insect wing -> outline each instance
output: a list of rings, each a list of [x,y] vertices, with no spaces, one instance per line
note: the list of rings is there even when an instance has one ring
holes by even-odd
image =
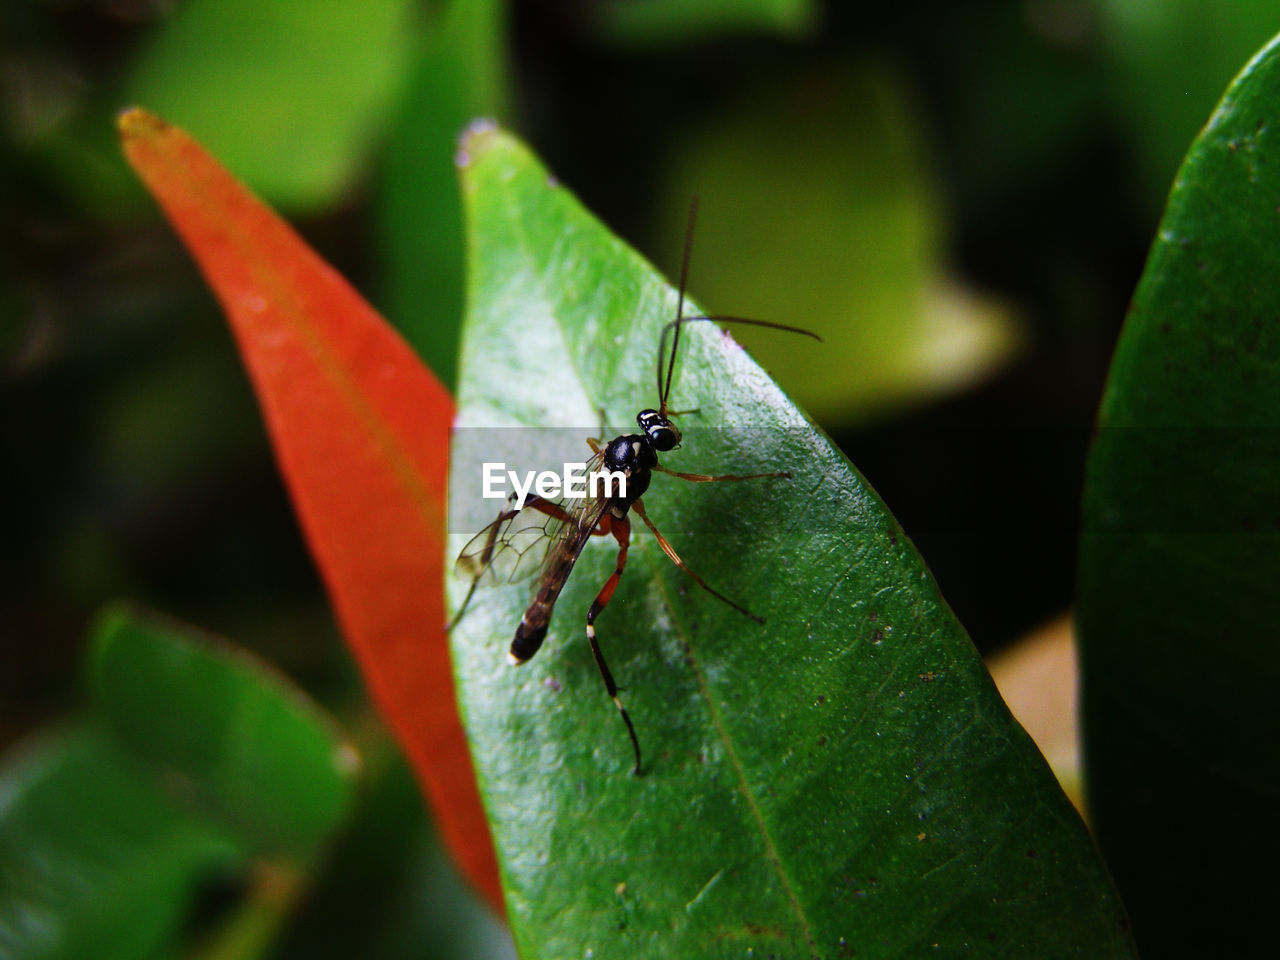
[[[608,504],[608,500],[601,496],[592,496],[592,490],[588,487],[586,497],[562,499],[558,504],[560,515],[553,531],[548,523],[548,535],[553,539],[539,566],[540,578],[544,581],[560,567],[566,555],[575,559],[599,522]],[[597,453],[585,466],[588,477],[601,469],[604,460],[603,453]]]
[[[481,586],[498,585],[519,580],[538,571],[546,552],[555,539],[556,529],[564,523],[526,506],[524,510],[506,512],[472,538],[460,553],[455,563],[455,575],[464,580],[471,580]]]
[[[557,533],[540,566],[540,578],[544,583],[565,569],[565,560],[568,559],[571,566],[602,517],[608,505],[608,499],[588,497],[569,501],[568,517],[560,523]]]
[[[603,512],[606,501],[595,497],[546,499],[531,495],[522,510],[511,506],[468,542],[455,561],[455,576],[480,586],[490,586],[519,581],[544,572],[560,544],[577,542],[590,535]],[[587,465],[588,474],[598,470],[604,458],[598,453]]]

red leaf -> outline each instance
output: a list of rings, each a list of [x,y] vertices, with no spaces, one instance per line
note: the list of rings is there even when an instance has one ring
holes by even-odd
[[[224,308],[257,393],[273,446],[303,529],[346,636],[376,702],[408,754],[446,841],[466,875],[498,911],[503,910],[496,863],[455,701],[446,637],[443,580],[448,435],[454,412],[451,398],[411,349],[351,286],[186,133],[136,108],[118,118],[125,153],[186,244]]]

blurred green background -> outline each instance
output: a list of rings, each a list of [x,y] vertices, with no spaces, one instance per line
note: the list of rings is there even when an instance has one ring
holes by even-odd
[[[463,296],[461,221],[452,161],[456,133],[474,115],[493,115],[522,135],[600,218],[668,272],[676,271],[689,196],[702,196],[689,288],[707,309],[803,325],[824,335],[825,349],[747,329],[740,338],[832,435],[883,496],[922,552],[979,649],[991,653],[1070,604],[1082,463],[1111,348],[1180,158],[1235,71],[1280,28],[1280,0],[989,0],[964,4],[917,0],[870,9],[800,0],[616,0],[504,3],[493,0],[12,0],[0,7],[0,317],[0,483],[4,499],[0,626],[0,745],[7,748],[83,708],[86,635],[103,605],[122,596],[234,639],[280,667],[354,731],[368,769],[345,828],[260,948],[278,956],[500,955],[503,933],[458,887],[425,822],[412,785],[364,701],[283,493],[247,381],[211,294],[119,155],[112,117],[124,105],[144,105],[190,131],[290,220],[402,330],[440,377],[452,383]],[[234,856],[202,880],[183,937],[261,886]],[[335,934],[336,912],[363,920]]]

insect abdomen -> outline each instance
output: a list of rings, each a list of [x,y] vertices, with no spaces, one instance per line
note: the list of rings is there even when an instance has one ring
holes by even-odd
[[[523,615],[509,649],[509,659],[513,665],[522,664],[536,654],[546,636],[555,603],[565,583],[577,557],[577,552],[568,552],[547,579]]]
[[[528,612],[526,618],[522,618],[510,647],[508,656],[510,661],[513,665],[519,665],[531,658],[539,649],[548,631],[549,618],[541,623],[532,625],[527,622]]]

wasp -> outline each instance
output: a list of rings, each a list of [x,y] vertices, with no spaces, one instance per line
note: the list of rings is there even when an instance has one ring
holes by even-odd
[[[810,331],[767,321],[720,315],[684,315],[685,288],[698,200],[691,204],[682,257],[675,318],[664,324],[659,338],[657,358],[658,409],[645,408],[636,415],[637,431],[610,440],[588,439],[593,455],[586,472],[606,471],[626,477],[622,491],[558,500],[533,495],[519,509],[511,503],[467,544],[456,561],[455,572],[472,582],[451,627],[461,619],[479,582],[501,561],[529,570],[528,556],[539,546],[547,551],[539,567],[537,588],[515,631],[507,656],[514,666],[525,663],[537,653],[547,635],[555,605],[584,547],[592,536],[612,536],[617,544],[616,567],[596,596],[586,615],[586,637],[604,685],[626,726],[635,757],[634,775],[642,773],[642,753],[634,725],[620,698],[616,682],[600,648],[594,625],[612,598],[625,569],[630,541],[632,512],[645,524],[666,556],[699,587],[753,621],[761,624],[764,620],[710,585],[684,562],[647,513],[642,499],[656,471],[692,483],[791,478],[789,471],[717,476],[676,471],[662,465],[658,456],[679,449],[683,437],[673,418],[699,412],[670,410],[672,380],[682,327],[691,322],[716,322],[754,325],[820,338]],[[512,527],[522,510],[533,510],[548,517],[541,527]]]

